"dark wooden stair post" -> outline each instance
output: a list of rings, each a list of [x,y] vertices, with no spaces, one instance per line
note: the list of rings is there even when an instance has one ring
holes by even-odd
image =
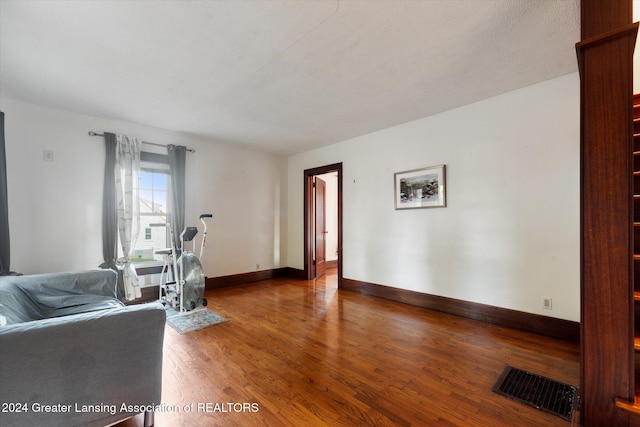
[[[633,57],[637,28],[632,22],[632,0],[581,0],[581,41],[576,45],[581,79],[581,385],[581,424],[588,426],[628,426],[631,414],[615,405],[617,401],[634,402],[634,384],[633,214],[632,129]]]

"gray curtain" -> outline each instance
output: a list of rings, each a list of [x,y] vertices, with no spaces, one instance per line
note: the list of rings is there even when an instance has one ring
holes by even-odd
[[[137,214],[138,208],[134,209],[133,205],[138,203],[138,182],[140,143],[137,139],[123,135],[105,132],[105,163],[103,187],[102,226],[103,248],[103,262],[99,267],[113,270],[118,273],[118,281],[116,289],[117,298],[131,300],[141,296],[137,275],[128,258],[131,247],[134,243],[138,227],[132,227],[130,223],[134,220],[134,210]],[[123,246],[124,258],[118,258],[118,235]],[[126,163],[133,162],[136,158],[136,165]]]
[[[4,113],[0,111],[0,275],[6,275],[10,274],[10,240],[8,214],[7,174],[6,163],[4,127]]]
[[[117,139],[114,133],[104,132],[106,158],[105,163],[103,187],[102,221],[103,255],[104,262],[99,266],[102,268],[115,270],[118,274],[118,278],[116,286],[116,294],[119,299],[124,299],[124,289],[123,272],[118,267],[116,263],[117,257],[117,240],[118,228],[117,221],[116,188],[115,175]]]
[[[186,150],[186,146],[177,146],[172,144],[167,146],[171,178],[171,185],[172,203],[171,210],[172,214],[171,219],[171,224],[174,234],[174,239],[173,246],[179,249],[179,235],[183,230],[185,222],[185,172]]]
[[[102,222],[103,256],[104,261],[99,267],[114,269],[116,268],[117,250],[117,235],[118,231],[117,222],[116,190],[115,177],[116,153],[116,134],[104,132],[106,155],[103,188]]]

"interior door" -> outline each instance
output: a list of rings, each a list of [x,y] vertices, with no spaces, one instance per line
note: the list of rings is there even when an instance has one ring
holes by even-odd
[[[315,176],[315,277],[318,278],[325,274],[326,266],[326,233],[327,235],[325,215],[326,217],[326,207],[325,203],[326,193],[326,182]]]

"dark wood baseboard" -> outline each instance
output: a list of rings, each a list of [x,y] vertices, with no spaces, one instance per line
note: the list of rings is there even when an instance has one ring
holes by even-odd
[[[579,342],[580,333],[579,322],[570,321],[477,303],[381,285],[364,282],[343,277],[342,289],[387,299],[438,311],[534,333],[571,341]]]
[[[304,273],[301,269],[299,274],[294,271],[296,269],[283,268],[275,269],[251,272],[225,276],[215,277],[207,277],[205,280],[205,289],[208,290],[230,286],[240,285],[253,282],[281,277],[296,277]],[[130,302],[125,302],[126,305],[145,303],[159,300],[159,285],[141,287],[142,297]]]
[[[288,268],[277,268],[279,269],[274,269],[251,272],[210,278],[211,277],[206,278],[205,285],[205,289],[208,290],[230,286],[233,286],[281,277],[288,276]]]
[[[125,305],[133,305],[152,302],[159,300],[159,285],[153,285],[151,286],[147,286],[141,287],[141,297],[132,301],[123,301]]]
[[[342,289],[382,298],[464,317],[561,339],[578,342],[580,336],[579,323],[565,320],[477,303],[402,289],[345,278],[342,279]],[[301,280],[306,280],[304,270],[289,267],[210,278],[206,278],[205,286],[207,290],[230,286],[234,286],[281,277],[289,277]],[[136,304],[158,300],[159,286],[150,286],[142,288],[142,298],[126,304]]]
[[[304,270],[294,268],[290,267],[286,267],[287,268],[284,268],[285,272],[285,276],[288,277],[300,280],[307,280],[307,278]]]
[[[152,285],[154,286],[141,287],[142,298],[141,298],[143,302],[147,302],[159,300],[159,292],[160,290],[158,285]]]
[[[306,274],[304,270],[290,267],[283,268],[284,272],[284,276],[300,280],[308,280]],[[326,269],[334,268],[338,268],[338,263],[337,259],[332,261],[327,261]]]

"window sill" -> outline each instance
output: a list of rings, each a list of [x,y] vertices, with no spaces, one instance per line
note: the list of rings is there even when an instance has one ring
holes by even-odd
[[[160,274],[162,270],[164,263],[161,261],[152,261],[148,262],[132,263],[139,277],[140,276],[155,274]]]

